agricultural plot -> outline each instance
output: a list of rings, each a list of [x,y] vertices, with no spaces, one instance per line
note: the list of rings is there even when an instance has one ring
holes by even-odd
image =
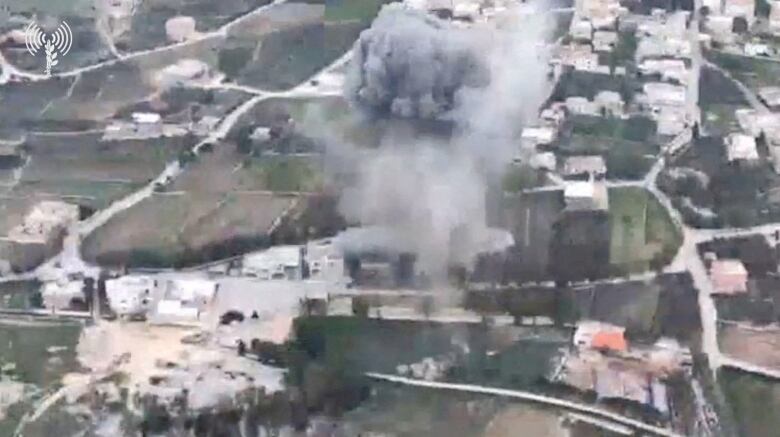
[[[610,202],[610,263],[622,272],[639,272],[665,265],[674,255],[681,242],[681,236],[666,212],[653,196],[639,188],[618,188],[609,190]]]
[[[731,54],[720,52],[711,52],[706,54],[709,60],[727,71],[736,79],[742,82],[749,88],[755,92],[762,87],[780,85],[780,63],[769,59],[764,60],[762,59]],[[727,89],[722,89],[721,93],[727,90],[729,95],[733,93]],[[702,79],[706,78],[704,73]],[[705,68],[703,72],[708,71]]]
[[[735,419],[738,435],[747,436],[766,437],[775,436],[780,428],[780,416],[771,413],[780,407],[780,383],[739,371],[724,368],[719,371],[718,380],[731,412],[731,416]]]

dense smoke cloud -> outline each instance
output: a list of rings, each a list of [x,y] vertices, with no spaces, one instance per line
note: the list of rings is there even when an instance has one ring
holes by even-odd
[[[434,118],[453,108],[456,92],[463,87],[476,87],[487,83],[487,73],[481,64],[476,51],[476,43],[468,30],[455,28],[450,23],[420,12],[392,5],[383,9],[370,28],[362,34],[353,52],[353,68],[347,91],[353,100],[360,105],[383,112],[388,111],[404,117]]]
[[[419,11],[410,11],[394,4],[384,8],[369,30],[363,33],[355,46],[351,72],[346,89],[347,96],[359,107],[369,107],[372,113],[390,113],[406,117],[447,120],[455,124],[456,137],[446,142],[412,137],[386,138],[379,150],[357,154],[348,154],[358,169],[356,181],[342,194],[341,211],[349,219],[371,227],[369,231],[347,233],[342,239],[352,245],[368,244],[366,240],[389,242],[417,253],[419,266],[434,276],[443,274],[452,262],[469,265],[481,251],[503,248],[513,243],[510,234],[486,227],[486,193],[488,185],[496,183],[518,149],[521,127],[535,116],[547,93],[547,63],[542,55],[545,26],[544,15],[529,15],[511,9],[493,23],[460,28]]]

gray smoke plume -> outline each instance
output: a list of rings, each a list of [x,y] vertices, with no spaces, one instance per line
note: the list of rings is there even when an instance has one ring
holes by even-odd
[[[395,249],[404,248],[417,253],[419,266],[433,276],[444,274],[451,263],[470,264],[480,252],[499,250],[513,244],[511,234],[486,227],[486,193],[488,185],[496,183],[519,147],[519,135],[524,124],[534,119],[547,94],[547,66],[543,46],[546,23],[543,16],[523,13],[520,9],[512,9],[492,23],[461,28],[419,11],[406,10],[394,4],[384,8],[369,30],[365,31],[355,45],[351,71],[345,91],[356,106],[407,117],[449,120],[456,125],[456,136],[448,142],[410,137],[386,138],[379,150],[349,155],[358,169],[356,181],[341,196],[341,210],[345,217],[371,227],[369,231],[347,233],[341,241],[353,246],[394,243]]]
[[[456,92],[463,87],[476,87],[488,83],[487,72],[480,62],[476,48],[476,42],[468,30],[456,28],[448,22],[418,11],[406,9],[398,5],[389,5],[382,10],[370,29],[362,33],[353,51],[353,68],[347,84],[347,93],[357,104],[382,112],[388,112],[405,117],[434,118],[453,108]]]

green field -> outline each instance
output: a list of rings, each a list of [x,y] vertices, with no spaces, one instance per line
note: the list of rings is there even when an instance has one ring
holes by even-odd
[[[662,206],[646,191],[640,188],[628,187],[609,190],[611,236],[610,243],[610,263],[624,272],[639,272],[648,270],[658,263],[662,265],[669,261],[681,243],[681,235]]]
[[[780,384],[764,378],[733,370],[724,369],[719,372],[718,380],[735,419],[739,435],[748,437],[776,437],[780,428],[780,416],[774,413],[780,408]]]

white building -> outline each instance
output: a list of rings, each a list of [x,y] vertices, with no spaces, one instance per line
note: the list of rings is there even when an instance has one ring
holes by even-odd
[[[328,239],[308,242],[306,246],[306,261],[308,265],[310,279],[326,281],[330,283],[341,283],[347,281],[344,265],[344,260],[342,251]]]
[[[687,115],[685,108],[678,106],[658,106],[653,114],[657,124],[657,132],[659,135],[674,136],[679,134],[685,129],[687,125],[686,121]]]
[[[566,209],[570,211],[581,211],[608,210],[608,193],[606,185],[602,182],[590,181],[583,181],[567,182],[564,191],[564,197],[566,205]]]
[[[159,71],[156,76],[157,85],[163,88],[182,86],[193,83],[202,83],[210,81],[212,79],[210,67],[203,61],[196,59],[182,59],[174,64],[167,66]]]
[[[523,128],[521,136],[523,141],[533,145],[548,144],[552,143],[557,138],[557,131],[554,127],[548,126],[542,126],[538,127],[529,127]]]
[[[557,164],[557,160],[555,154],[551,152],[544,152],[535,154],[531,158],[529,164],[532,168],[544,170],[549,171],[555,171]]]
[[[723,14],[732,17],[743,17],[750,25],[755,19],[755,8],[756,0],[723,0]]]
[[[759,157],[756,146],[755,138],[749,135],[738,133],[733,133],[728,136],[726,147],[727,147],[727,157],[729,162],[740,161],[753,162],[758,161]]]
[[[647,75],[651,75],[656,74],[660,75],[663,80],[673,80],[678,82],[681,84],[685,84],[688,82],[689,72],[683,60],[679,59],[646,59],[639,64],[638,68],[641,73]]]
[[[618,36],[617,32],[611,31],[600,31],[602,30],[594,32],[593,37],[593,46],[595,51],[608,52],[612,51],[616,45],[618,41]]]
[[[193,38],[197,35],[196,28],[196,23],[194,18],[189,16],[177,16],[171,18],[166,21],[165,26],[166,35],[170,41],[177,42],[182,42]]]
[[[770,3],[770,7],[769,24],[772,31],[776,33],[780,32],[780,0],[771,0]]]
[[[563,123],[565,119],[565,104],[559,102],[555,102],[548,108],[542,110],[540,114],[540,118],[541,122],[549,126],[552,126],[556,128],[560,127]]]
[[[588,175],[592,177],[600,177],[605,175],[607,170],[603,157],[596,155],[591,156],[575,156],[567,158],[564,164],[563,175],[566,176],[571,176]]]
[[[592,51],[590,45],[578,45],[574,44],[560,47],[556,55],[551,63],[568,66],[572,66],[575,70],[588,71],[599,71],[598,55]],[[608,67],[604,67],[606,68],[608,72]]]
[[[616,117],[621,117],[624,113],[624,103],[619,93],[612,91],[608,91],[600,91],[594,98],[594,102],[597,107],[599,112]]]
[[[572,37],[578,40],[583,41],[590,41],[592,36],[593,30],[590,20],[582,19],[584,20],[578,20],[570,25],[570,33]]]
[[[110,308],[119,316],[145,315],[152,307],[157,281],[150,276],[138,275],[128,275],[117,278],[107,280],[105,284],[107,298]]]
[[[48,244],[58,237],[72,224],[79,220],[79,206],[59,201],[41,201],[32,208],[24,218],[22,223],[11,229],[8,235],[8,239],[18,243]]]
[[[735,37],[733,30],[733,17],[722,15],[711,15],[706,18],[705,25],[711,34],[713,39],[714,40],[723,43],[730,43],[734,41]]]
[[[643,89],[646,103],[652,106],[673,105],[677,105],[681,106],[685,104],[686,100],[686,87],[659,82],[652,82],[643,84]]]
[[[163,135],[163,125],[161,116],[156,113],[151,113],[137,112],[132,114],[132,117],[135,127],[136,134],[141,137],[150,138],[158,137]]]
[[[768,113],[762,113],[752,109],[739,109],[735,111],[735,115],[742,130],[746,133],[754,137],[759,137],[762,133],[771,138],[776,137],[780,130],[780,113],[766,112]]]
[[[773,107],[780,107],[780,87],[774,86],[765,87],[759,88],[758,92],[759,96],[768,106]],[[780,127],[780,123],[776,126]]]
[[[250,276],[265,280],[274,279],[283,279],[296,280],[301,278],[302,254],[302,248],[299,246],[274,246],[264,251],[250,254],[243,257],[242,274],[246,276]]]
[[[749,56],[771,56],[771,51],[770,47],[766,44],[762,43],[746,43],[744,46],[744,53]]]
[[[568,111],[574,114],[589,115],[597,116],[599,113],[597,105],[587,99],[587,98],[579,96],[574,96],[566,98],[565,103],[566,107]]]

